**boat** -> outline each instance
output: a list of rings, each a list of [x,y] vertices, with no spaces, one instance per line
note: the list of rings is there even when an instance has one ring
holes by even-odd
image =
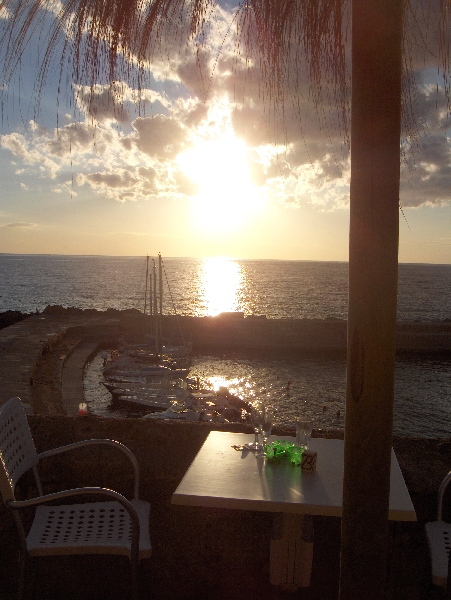
[[[129,393],[124,392],[124,393],[117,395],[114,399],[116,403],[124,403],[138,405],[143,408],[152,410],[153,411],[163,411],[172,407],[173,405],[183,401],[183,397],[178,394],[166,394],[145,395]]]
[[[249,405],[242,399],[229,393],[228,390],[224,393],[225,388],[221,388],[221,393],[211,390],[200,390],[196,392],[190,392],[184,402],[176,401],[165,411],[146,415],[146,418],[169,419],[178,419],[192,421],[227,423],[249,422]]]
[[[152,332],[143,333],[143,342],[125,342],[117,349],[111,350],[110,354],[105,358],[103,372],[104,379],[103,384],[110,392],[115,400],[163,408],[169,408],[170,401],[174,401],[181,397],[185,398],[184,390],[193,389],[197,380],[188,380],[191,349],[191,344],[175,345],[162,344],[161,328],[162,324],[162,259],[159,253],[159,298],[157,298],[157,277],[155,261],[153,269],[154,275],[149,272],[149,256],[147,256],[145,297],[143,314],[151,316]]]
[[[102,381],[103,385],[108,388],[108,386],[115,387],[122,385],[143,385],[147,383],[146,377],[137,377],[115,376],[108,377],[108,381]]]
[[[109,364],[103,371],[105,378],[109,379],[113,377],[129,377],[160,378],[166,377],[179,378],[184,378],[190,373],[188,368],[183,369],[173,368],[167,364],[142,364],[127,356],[122,356],[114,362]]]
[[[176,419],[188,421],[201,421],[201,413],[183,405],[179,405],[179,403],[173,403],[173,405],[166,410],[162,412],[150,413],[142,418],[169,419]]]

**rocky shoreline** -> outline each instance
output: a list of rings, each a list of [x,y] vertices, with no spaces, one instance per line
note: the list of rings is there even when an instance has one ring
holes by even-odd
[[[7,327],[27,318],[32,315],[27,313],[23,313],[19,311],[12,311],[11,310],[0,313],[0,329]]]

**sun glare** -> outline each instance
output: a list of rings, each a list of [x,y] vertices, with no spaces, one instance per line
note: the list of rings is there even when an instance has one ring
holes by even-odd
[[[263,204],[258,188],[252,183],[247,155],[247,149],[245,143],[237,138],[230,127],[215,133],[214,137],[201,135],[194,141],[192,148],[179,156],[178,160],[180,167],[190,179],[198,185],[198,194],[192,199],[193,217],[196,224],[201,228],[213,229],[222,232],[233,231],[243,226],[257,213],[261,212]]]

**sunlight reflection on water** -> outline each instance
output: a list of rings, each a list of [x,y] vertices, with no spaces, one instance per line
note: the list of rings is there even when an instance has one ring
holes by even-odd
[[[201,287],[203,295],[203,302],[205,306],[205,316],[215,316],[223,312],[231,312],[238,311],[239,304],[238,300],[238,296],[242,283],[242,270],[239,264],[235,261],[225,258],[206,258],[201,267]]]

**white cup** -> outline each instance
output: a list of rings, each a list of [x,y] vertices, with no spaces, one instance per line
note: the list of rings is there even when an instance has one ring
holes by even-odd
[[[296,445],[303,448],[307,449],[309,446],[312,430],[313,420],[306,418],[297,418],[296,421]]]

